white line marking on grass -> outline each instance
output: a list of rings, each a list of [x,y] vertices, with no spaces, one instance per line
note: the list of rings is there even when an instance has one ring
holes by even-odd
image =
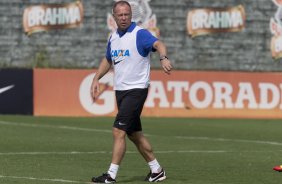
[[[10,176],[0,175],[0,178],[5,178],[16,179],[29,180],[44,181],[56,182],[69,183],[74,183],[87,184],[85,183],[89,184],[90,182],[73,181],[69,180],[59,179],[52,179],[42,178],[26,177],[14,176]]]
[[[12,122],[0,121],[0,125],[20,126],[28,127],[49,128],[61,129],[78,131],[97,132],[108,133],[112,133],[112,131],[111,130],[97,129],[85,128],[66,126],[59,126],[43,125],[39,124],[37,125],[33,124],[19,123]],[[198,137],[178,136],[173,136],[174,138],[181,139],[200,140],[212,141],[231,142],[247,143],[262,144],[274,145],[278,146],[282,146],[282,143],[280,142],[266,141],[254,140],[228,139],[222,138],[202,137]],[[160,135],[144,134],[147,136],[156,136],[160,137]],[[169,136],[165,136],[163,137],[167,137]]]
[[[51,128],[60,129],[73,130],[78,131],[76,130],[82,131],[95,132],[112,133],[112,131],[110,130],[97,129],[83,128],[67,126],[58,126],[44,125],[40,125],[42,124],[38,125],[32,124],[20,123],[10,122],[0,121],[0,124],[3,125],[20,126],[28,127],[45,128]]]
[[[230,150],[189,150],[166,150],[162,151],[154,151],[155,153],[160,154],[172,154],[191,153],[261,153],[274,152],[272,151],[265,151],[247,150],[244,151]],[[70,152],[11,152],[3,153],[5,152],[0,153],[0,156],[4,156],[23,155],[74,155],[93,154],[112,154],[112,152],[103,151],[91,152],[86,152],[72,151]],[[139,152],[135,151],[127,151],[126,154],[139,154]],[[275,150],[281,152],[282,152],[282,150]]]
[[[72,151],[70,152],[11,152],[3,153],[5,152],[0,153],[0,156],[5,156],[22,155],[74,155],[93,154],[112,154],[112,152],[103,151],[91,152],[84,152]],[[167,150],[169,151],[155,151],[155,153],[161,154],[180,153],[222,153],[231,152],[233,151],[215,150],[185,150],[173,151]],[[135,151],[128,151],[125,153],[130,154],[139,154],[139,152]]]
[[[182,151],[180,150],[178,151],[154,151],[154,153],[163,154],[174,153],[172,154],[179,153],[226,153],[231,151],[219,150],[182,150]]]
[[[230,139],[220,138],[204,137],[191,137],[181,136],[177,136],[174,138],[183,139],[198,140],[213,141],[230,142],[248,143],[262,144],[266,144],[282,146],[282,143],[280,142],[265,141],[253,140]]]
[[[0,157],[2,154],[3,156],[8,155],[6,156],[17,155],[71,155],[88,154],[111,154],[111,152],[102,151],[92,152],[84,152],[73,151],[69,152],[9,152],[5,153],[5,152],[0,153]]]

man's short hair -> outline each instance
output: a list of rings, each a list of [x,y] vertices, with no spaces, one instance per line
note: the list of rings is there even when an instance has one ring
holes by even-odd
[[[119,5],[126,5],[130,7],[131,10],[131,6],[129,2],[122,0],[121,1],[117,1],[113,4],[112,13],[113,15],[114,13],[115,8]]]

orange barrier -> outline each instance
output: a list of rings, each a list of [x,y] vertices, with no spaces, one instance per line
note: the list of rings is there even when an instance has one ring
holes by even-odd
[[[80,102],[79,97],[79,93],[80,85],[84,78],[92,72],[89,70],[75,70],[53,69],[35,69],[34,72],[34,115],[37,116],[90,116],[91,114],[84,110]]]
[[[281,100],[282,94],[282,73],[258,73],[236,72],[209,72],[187,71],[175,71],[169,76],[160,71],[152,71],[151,76],[151,84],[148,96],[143,112],[143,116],[166,117],[194,117],[217,118],[282,118],[282,104]],[[90,88],[91,82],[95,74],[95,70],[73,70],[45,69],[34,69],[34,115],[39,116],[115,116],[116,112],[115,97],[113,89],[113,74],[111,71],[101,79],[102,87],[104,91],[99,97],[99,101],[92,103],[90,96]]]

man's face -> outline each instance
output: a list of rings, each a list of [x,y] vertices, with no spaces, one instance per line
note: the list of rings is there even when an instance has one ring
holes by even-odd
[[[131,22],[132,15],[131,8],[127,5],[120,5],[116,6],[113,13],[114,13],[113,15],[119,30],[125,31],[123,30],[125,30],[130,26]]]

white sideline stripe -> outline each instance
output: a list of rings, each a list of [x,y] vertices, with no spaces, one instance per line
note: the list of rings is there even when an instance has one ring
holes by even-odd
[[[70,152],[9,152],[5,153],[5,152],[0,153],[0,156],[4,156],[21,155],[73,155],[92,154],[111,154],[112,152],[101,151],[93,152],[84,152],[72,151]],[[224,153],[231,152],[233,151],[215,150],[181,150],[179,151],[154,151],[154,153],[162,154],[179,153]],[[139,154],[139,152],[135,151],[128,151],[125,153],[130,154]]]
[[[12,122],[0,121],[0,124],[3,125],[20,126],[28,127],[45,128],[52,128],[59,129],[76,130],[92,132],[97,132],[110,133],[113,132],[109,130],[97,129],[81,128],[78,127],[64,126],[59,126],[43,125],[36,125],[32,124],[18,123]]]
[[[5,152],[0,153],[0,156],[4,156],[23,155],[74,155],[93,154],[112,154],[112,152],[103,151],[91,152],[84,152],[72,151],[70,152],[9,152],[5,153]],[[169,150],[167,151],[154,151],[154,153],[161,154],[172,154],[191,153],[263,153],[274,152],[272,151],[263,151],[249,150],[239,151],[233,150],[235,151],[229,150],[231,151],[223,150],[179,150],[177,151]],[[126,154],[139,154],[139,152],[135,151],[127,151]],[[275,151],[282,152],[282,150],[277,150]]]
[[[213,141],[230,142],[248,143],[263,144],[275,145],[282,146],[282,143],[280,142],[265,141],[253,140],[230,139],[220,138],[204,137],[191,137],[181,136],[177,136],[174,138],[183,139],[198,140]]]
[[[69,152],[6,152],[8,153],[2,152],[1,151],[0,156],[2,155],[6,156],[4,155],[71,155],[88,154],[111,154],[111,152],[102,151],[92,152],[82,152],[73,151]]]
[[[60,179],[55,179],[41,178],[27,177],[11,176],[0,175],[0,178],[6,178],[17,179],[30,180],[45,181],[56,182],[71,183],[86,184],[86,183],[88,184],[91,182],[85,182],[75,181]]]
[[[42,125],[38,125],[22,123],[9,122],[5,121],[0,121],[1,126],[2,125],[17,126],[45,128],[49,128],[62,129],[78,131],[98,132],[107,133],[112,133],[112,131],[111,130],[95,129],[83,128],[67,126],[60,126]],[[245,143],[264,144],[273,145],[282,146],[282,143],[280,142],[266,141],[254,140],[228,139],[222,138],[202,137],[198,137],[180,136],[171,136],[178,139],[203,140],[208,141],[234,142]],[[159,135],[154,135],[144,134],[147,136],[157,136]]]

